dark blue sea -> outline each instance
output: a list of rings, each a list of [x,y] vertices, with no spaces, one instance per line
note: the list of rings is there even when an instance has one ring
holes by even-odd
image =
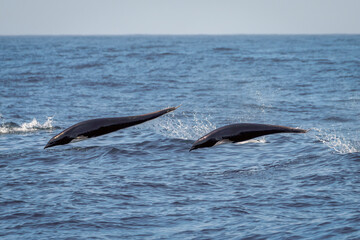
[[[353,239],[360,239],[360,35],[241,35],[237,36],[40,36],[0,37],[0,239]],[[81,121],[95,118],[139,115],[178,105],[177,110],[149,122],[85,141],[43,149],[49,139],[66,128]],[[273,134],[246,144],[228,144],[188,151],[193,142],[213,129],[234,123],[262,123],[309,129],[307,134]]]

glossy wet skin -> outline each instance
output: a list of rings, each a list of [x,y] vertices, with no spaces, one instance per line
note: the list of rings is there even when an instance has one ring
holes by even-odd
[[[125,117],[111,118],[102,118],[89,120],[78,123],[66,129],[49,140],[47,144],[44,148],[52,147],[58,145],[62,145],[67,144],[74,141],[82,140],[99,136],[106,134],[125,128],[132,126],[154,119],[174,110],[179,107],[171,107],[162,110],[142,115]]]
[[[307,132],[306,130],[274,125],[260,124],[244,123],[239,124],[235,124],[229,125],[216,129],[213,131],[198,139],[192,146],[189,151],[200,148],[211,147],[222,141],[226,140],[226,142],[239,142],[246,141],[253,138],[270,134],[281,133],[303,133]]]

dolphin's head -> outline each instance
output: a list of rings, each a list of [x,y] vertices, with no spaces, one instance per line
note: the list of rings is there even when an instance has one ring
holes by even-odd
[[[194,143],[191,147],[189,151],[191,151],[195,149],[200,148],[211,147],[215,145],[215,144],[219,141],[214,138],[210,136],[210,137],[207,135],[202,137],[195,142]]]
[[[72,141],[72,138],[68,137],[66,133],[64,131],[51,138],[49,141],[44,148],[44,149],[58,145],[61,145],[66,144]]]

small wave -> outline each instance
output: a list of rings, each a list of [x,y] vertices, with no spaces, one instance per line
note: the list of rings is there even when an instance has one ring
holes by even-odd
[[[90,87],[96,86],[113,87],[121,87],[125,86],[125,83],[118,81],[103,81],[99,80],[97,81],[83,81],[80,83],[84,86],[92,86]],[[110,77],[104,77],[104,79],[108,78]]]
[[[100,67],[104,65],[101,63],[86,63],[84,64],[79,64],[72,67],[76,69],[82,69],[89,68]]]
[[[127,54],[126,53],[126,57],[136,57],[141,56],[139,55],[141,54],[132,52]]]
[[[334,122],[347,122],[351,121],[351,119],[335,116],[331,116],[329,117],[328,117],[324,119],[325,121]]]
[[[59,127],[54,127],[53,124],[53,117],[48,117],[46,121],[42,124],[37,121],[35,117],[31,122],[27,122],[23,123],[20,125],[16,123],[12,122],[3,122],[0,127],[0,134],[4,134],[23,133],[32,132],[40,130],[47,130],[56,129]]]
[[[164,52],[157,55],[164,56],[175,56],[179,54],[172,52]]]
[[[248,63],[249,64],[254,63],[256,60],[256,58],[252,57],[243,57],[235,56],[237,57],[232,57],[232,60],[236,62]]]
[[[225,47],[216,47],[218,48],[213,48],[214,51],[217,52],[232,51],[236,50],[236,49]]]
[[[171,56],[176,56],[180,54],[173,52],[164,52],[162,53],[151,53],[146,55],[145,58],[148,60],[152,60],[164,57]]]
[[[304,61],[298,58],[294,58],[280,57],[274,57],[276,58],[272,58],[269,60],[276,63],[289,62],[302,62]]]
[[[336,63],[328,59],[318,59],[315,61],[319,64],[332,65]]]
[[[172,46],[170,45],[143,45],[145,46],[140,46],[140,48],[147,49],[155,49],[153,48],[164,49],[169,48]]]
[[[313,128],[311,129],[316,139],[335,151],[336,152],[342,154],[355,153],[360,152],[360,141],[354,140],[350,140],[346,138],[341,134],[335,133],[328,130],[321,129],[317,128]]]

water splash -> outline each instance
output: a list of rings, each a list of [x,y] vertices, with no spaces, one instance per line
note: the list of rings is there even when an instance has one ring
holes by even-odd
[[[344,154],[360,152],[360,141],[356,140],[350,140],[343,135],[344,134],[337,133],[334,131],[321,129],[319,128],[312,128],[311,131],[314,137],[319,141],[323,143],[327,146],[332,149],[336,152],[342,154]]]
[[[42,124],[35,118],[30,122],[26,122],[19,125],[17,123],[11,122],[3,122],[0,126],[0,134],[4,134],[23,133],[34,132],[40,130],[49,130],[58,128],[53,126],[53,117],[47,117],[47,120]]]
[[[197,113],[187,113],[183,112],[179,114],[171,113],[155,121],[148,122],[143,125],[145,127],[149,127],[157,133],[170,138],[182,139],[187,140],[195,140],[213,130],[216,129],[216,125],[209,120],[209,116]]]
[[[251,139],[246,141],[238,142],[234,143],[237,145],[240,145],[250,143],[266,143],[266,141],[265,137],[262,137],[258,139]]]

